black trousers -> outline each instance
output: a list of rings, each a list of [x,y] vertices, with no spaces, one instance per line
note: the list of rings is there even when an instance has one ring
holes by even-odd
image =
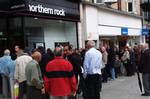
[[[19,94],[18,98],[21,99],[25,99],[23,98],[26,93],[27,88],[26,81],[22,81],[24,82],[19,83]]]
[[[84,77],[83,78],[83,74],[80,74],[80,80],[78,88],[80,90],[82,90],[83,94],[83,99],[88,99],[87,96],[88,98],[87,94],[87,90]]]
[[[127,76],[131,76],[135,73],[133,73],[133,68],[132,64],[128,61],[129,62],[125,63],[124,64],[127,74]]]
[[[27,99],[42,99],[42,95],[41,90],[36,88],[36,87],[31,86],[27,86]]]
[[[93,75],[87,75],[86,79],[85,80],[86,85],[87,89],[87,99],[100,99],[101,84],[101,76],[99,74],[95,74]]]
[[[103,82],[107,82],[108,80],[108,75],[107,68],[106,67],[102,69],[102,80]]]

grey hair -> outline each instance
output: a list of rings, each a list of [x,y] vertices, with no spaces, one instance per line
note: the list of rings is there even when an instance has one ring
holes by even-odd
[[[142,50],[145,50],[149,48],[149,47],[148,43],[141,43],[140,45],[142,46]]]
[[[144,46],[145,49],[148,49],[149,47],[148,43],[145,43]]]
[[[88,46],[91,47],[95,47],[95,42],[93,40],[89,40],[87,43]]]
[[[9,56],[10,54],[10,50],[9,49],[5,49],[4,51],[4,55]]]

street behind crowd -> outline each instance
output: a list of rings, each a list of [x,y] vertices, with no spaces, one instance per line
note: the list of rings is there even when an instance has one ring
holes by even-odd
[[[103,85],[101,95],[101,99],[148,99],[150,98],[149,96],[145,97],[141,96],[141,93],[139,88],[138,83],[137,75],[130,77],[119,77],[115,80],[114,81],[110,81],[107,83],[103,83]],[[78,99],[82,99],[81,97]]]
[[[149,99],[150,97],[146,96],[148,97],[145,97],[141,96],[141,94],[138,83],[137,75],[130,77],[120,77],[114,81],[111,81],[105,84],[103,84],[103,86],[101,94],[101,99]]]
[[[149,99],[150,97],[142,97],[141,94],[138,84],[138,80],[136,74],[135,76],[129,77],[118,77],[116,80],[112,81],[108,81],[108,83],[103,83],[103,85],[101,95],[101,99]],[[0,99],[11,99],[9,98],[1,98],[1,97],[0,95]],[[81,95],[80,97],[79,95],[79,99],[82,99]]]

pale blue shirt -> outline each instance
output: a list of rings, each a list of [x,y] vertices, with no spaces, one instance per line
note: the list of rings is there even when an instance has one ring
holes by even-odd
[[[94,48],[91,48],[86,52],[83,66],[84,66],[84,75],[86,78],[86,75],[91,74],[89,75],[96,74],[100,74],[101,75],[102,60],[102,56],[101,52]]]

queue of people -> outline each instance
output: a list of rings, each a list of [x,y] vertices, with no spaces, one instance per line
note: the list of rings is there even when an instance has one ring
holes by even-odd
[[[90,40],[87,43],[86,49],[74,49],[68,45],[63,47],[60,45],[56,46],[54,52],[47,48],[47,53],[43,47],[39,47],[33,51],[31,55],[24,52],[22,47],[16,44],[15,49],[17,57],[16,60],[12,60],[10,54],[11,53],[9,49],[4,50],[4,56],[0,58],[0,73],[2,77],[2,85],[3,83],[2,93],[4,97],[8,97],[11,92],[11,99],[16,99],[13,97],[14,93],[14,84],[17,83],[19,84],[19,91],[18,98],[21,99],[62,99],[71,99],[72,96],[75,99],[77,99],[77,94],[80,94],[82,92],[83,99],[100,99],[100,94],[102,86],[102,82],[107,83],[109,79],[114,80],[119,76],[123,75],[124,76],[133,76],[138,69],[142,73],[144,90],[146,92],[141,96],[150,96],[150,89],[148,85],[150,84],[149,69],[148,65],[144,64],[149,62],[150,57],[148,44],[144,44],[140,46],[133,48],[127,46],[120,49],[113,45],[111,45],[108,47],[101,46],[99,50],[95,48],[95,42]],[[10,88],[7,87],[9,82]],[[144,61],[143,58],[147,58]]]

